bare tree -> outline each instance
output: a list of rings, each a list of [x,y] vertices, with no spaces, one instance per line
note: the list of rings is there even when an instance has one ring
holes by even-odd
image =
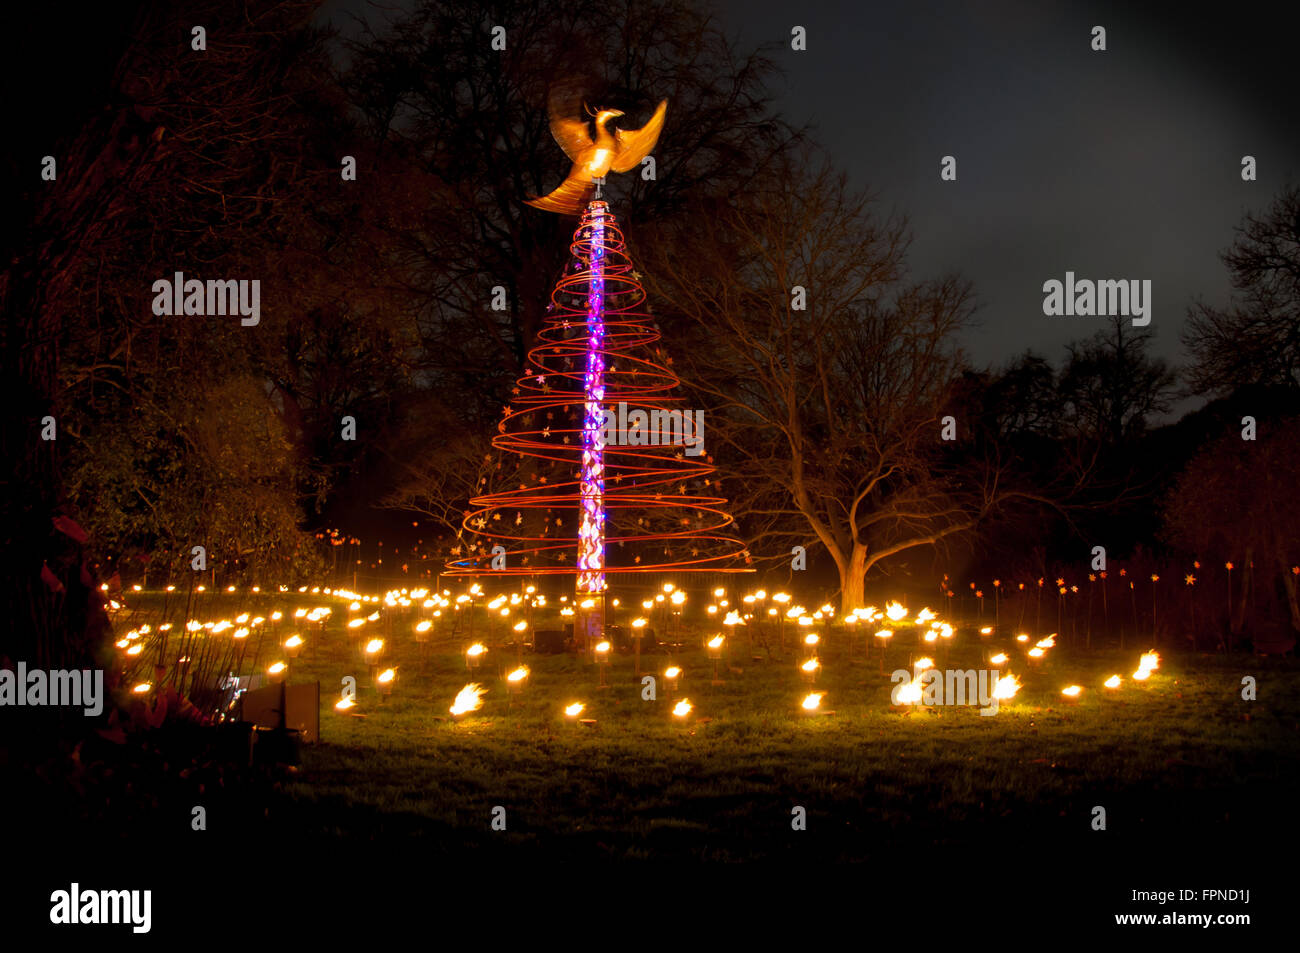
[[[1195,358],[1189,372],[1189,388],[1197,394],[1224,395],[1243,385],[1259,385],[1300,392],[1300,187],[1293,187],[1280,194],[1264,216],[1247,215],[1231,247],[1221,257],[1230,272],[1237,295],[1225,310],[1198,303],[1190,309],[1183,340]]]
[[[933,546],[973,528],[1008,496],[995,455],[976,459],[969,442],[945,440],[943,431],[963,363],[953,337],[972,314],[969,287],[956,277],[922,283],[904,281],[905,226],[900,220],[877,221],[868,198],[852,193],[826,163],[806,174],[811,155],[793,159],[746,195],[697,217],[696,239],[683,249],[659,246],[649,267],[652,298],[695,321],[699,333],[687,356],[689,376],[712,406],[713,453],[732,476],[726,485],[753,551],[788,557],[791,540],[820,542],[837,564],[844,610],[862,605],[865,575],[884,561],[920,547]],[[968,420],[948,421],[960,431]]]
[[[9,626],[0,644],[0,653],[55,667],[90,665],[106,628],[101,597],[86,564],[86,534],[70,516],[60,457],[74,431],[62,430],[59,440],[41,440],[42,420],[67,423],[71,389],[97,378],[104,389],[120,383],[117,372],[139,363],[129,335],[104,334],[99,359],[66,376],[59,363],[69,338],[87,333],[88,323],[67,318],[89,310],[99,318],[100,301],[84,296],[99,274],[129,258],[136,265],[157,255],[165,261],[182,245],[195,261],[210,262],[232,246],[232,234],[251,223],[273,228],[283,225],[275,187],[288,176],[295,130],[283,121],[291,106],[289,64],[311,39],[305,24],[315,4],[301,0],[268,0],[239,7],[199,1],[185,10],[143,5],[110,77],[99,77],[112,92],[109,107],[95,110],[80,129],[59,129],[58,178],[42,185],[22,219],[6,225],[5,265],[0,273],[0,367],[7,382],[16,382],[19,402],[0,424],[0,449],[13,468],[0,510],[6,536],[0,576],[0,601]],[[196,21],[209,29],[208,50],[196,56],[188,41]],[[146,314],[144,304],[109,301],[102,309]]]
[[[1154,335],[1147,329],[1133,329],[1125,317],[1112,317],[1108,328],[1083,341],[1070,344],[1068,358],[1058,381],[1066,433],[1098,441],[1110,449],[1119,448],[1144,432],[1151,417],[1170,409],[1177,377],[1163,360],[1150,356],[1148,349]]]

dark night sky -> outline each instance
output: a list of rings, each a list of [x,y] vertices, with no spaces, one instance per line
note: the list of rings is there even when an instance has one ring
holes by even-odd
[[[720,8],[748,42],[787,36],[793,22],[808,28],[809,51],[777,54],[788,75],[780,105],[791,119],[816,122],[818,136],[858,185],[875,190],[884,206],[908,213],[914,229],[911,264],[920,275],[955,268],[975,281],[981,325],[964,342],[975,363],[998,362],[1029,346],[1058,359],[1067,341],[1092,332],[1101,318],[1044,317],[1042,283],[1071,269],[1080,278],[1151,278],[1156,352],[1178,363],[1184,355],[1178,339],[1188,304],[1198,296],[1225,303],[1229,277],[1217,257],[1245,210],[1263,209],[1286,184],[1300,178],[1300,125],[1297,121],[1294,35],[1254,7],[1231,8],[1214,20],[1182,13],[1165,18],[1149,3],[1140,15],[1113,5],[931,2],[790,4],[787,0],[729,0]],[[938,163],[946,153],[957,157],[958,181],[940,182]],[[1258,158],[1258,182],[1242,183],[1239,162],[1246,153]],[[1091,26],[1107,27],[1107,52],[1090,50]]]
[[[793,123],[814,122],[817,136],[858,186],[873,190],[884,208],[909,214],[915,235],[910,263],[918,276],[954,269],[973,279],[980,304],[979,325],[963,342],[976,365],[999,364],[1029,346],[1059,360],[1068,341],[1093,333],[1104,319],[1044,317],[1042,283],[1072,270],[1080,278],[1151,279],[1156,352],[1178,364],[1184,355],[1178,338],[1189,303],[1198,297],[1224,304],[1230,286],[1219,256],[1246,210],[1263,210],[1286,184],[1300,179],[1300,125],[1297,121],[1294,32],[1283,27],[1282,5],[1229,7],[1211,17],[1185,4],[1027,3],[899,0],[891,3],[717,0],[719,20],[748,45],[775,42],[774,57],[787,73],[777,104]],[[364,0],[329,0],[322,15],[342,26],[338,12],[365,10]],[[789,49],[790,27],[797,23],[807,28],[810,48],[800,54]],[[1258,159],[1258,181],[1241,182],[1240,159],[1247,153]],[[939,181],[940,158],[957,157],[958,181]],[[1107,27],[1107,52],[1090,50],[1091,27]]]

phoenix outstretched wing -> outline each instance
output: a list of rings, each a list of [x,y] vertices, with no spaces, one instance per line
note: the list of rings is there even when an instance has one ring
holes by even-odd
[[[611,170],[620,173],[626,173],[638,165],[645,156],[649,154],[656,144],[666,117],[667,99],[661,101],[651,119],[641,129],[629,131],[615,128],[618,150],[611,164]]]
[[[542,210],[571,215],[579,213],[594,190],[590,176],[571,173],[560,186],[547,195],[526,201],[525,204]]]
[[[578,162],[580,154],[593,144],[588,128],[588,120],[570,118],[576,111],[575,107],[582,101],[571,84],[559,84],[552,90],[548,103],[550,129],[556,141],[572,162]]]

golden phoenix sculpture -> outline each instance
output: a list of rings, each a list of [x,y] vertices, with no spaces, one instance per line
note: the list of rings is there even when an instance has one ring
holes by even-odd
[[[595,136],[590,135],[587,120],[562,115],[554,97],[549,108],[551,131],[557,142],[574,164],[563,184],[547,195],[526,200],[526,204],[542,210],[571,215],[579,215],[593,194],[598,180],[602,180],[609,171],[623,173],[635,168],[656,145],[666,114],[667,100],[662,100],[650,120],[638,130],[608,129],[608,121],[625,115],[622,111],[608,109],[593,111],[583,105],[588,114],[594,118]]]

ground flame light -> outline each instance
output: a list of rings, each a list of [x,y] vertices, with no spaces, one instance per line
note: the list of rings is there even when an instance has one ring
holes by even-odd
[[[1005,700],[1013,698],[1017,693],[1021,686],[1018,677],[1012,674],[1008,674],[999,678],[996,683],[994,688],[993,697],[1000,700]]]
[[[476,683],[470,683],[459,692],[449,710],[453,716],[461,716],[479,709],[483,705],[482,696],[486,690]]]

